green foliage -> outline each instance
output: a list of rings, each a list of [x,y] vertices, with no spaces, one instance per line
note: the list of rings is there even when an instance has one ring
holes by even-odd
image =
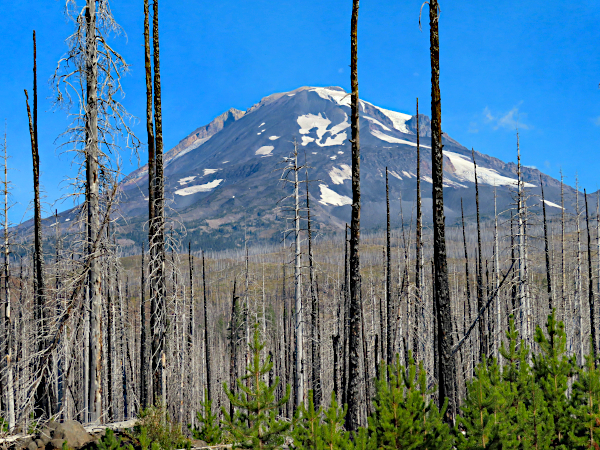
[[[214,445],[222,443],[222,432],[217,414],[212,412],[212,400],[208,400],[208,392],[205,390],[205,400],[201,404],[201,410],[196,413],[197,420],[199,425],[192,428],[191,424],[187,424],[194,438],[205,441],[210,445]]]
[[[348,408],[346,404],[343,408],[338,405],[335,392],[332,392],[331,400],[329,408],[324,411],[323,424],[320,432],[323,448],[330,450],[338,450],[343,449],[348,440],[348,433],[344,431],[345,418]]]
[[[450,429],[443,421],[446,405],[440,412],[430,398],[432,391],[427,389],[426,373],[421,363],[418,368],[411,354],[409,358],[409,365],[407,371],[400,365],[399,358],[390,366],[382,365],[376,385],[376,393],[373,404],[374,408],[373,414],[369,418],[369,427],[370,441],[376,449],[395,449],[399,448],[416,449],[434,448],[439,449],[452,449],[453,441]],[[355,435],[355,442],[360,443],[359,435]]]
[[[281,448],[284,443],[286,434],[290,428],[290,424],[282,420],[278,420],[276,416],[278,409],[288,401],[290,394],[290,386],[286,387],[286,395],[280,400],[275,399],[275,392],[279,383],[279,376],[270,388],[264,381],[264,377],[274,366],[269,356],[262,360],[261,353],[265,346],[260,339],[258,327],[255,327],[253,342],[249,344],[252,355],[252,361],[246,369],[247,375],[237,380],[238,393],[236,394],[227,387],[227,382],[223,386],[230,403],[237,409],[232,417],[223,406],[224,424],[226,429],[234,439],[234,448],[272,449]]]
[[[147,449],[147,443],[150,442],[151,450],[171,450],[187,448],[191,448],[191,442],[182,432],[181,424],[171,420],[165,408],[161,406],[157,407],[151,406],[141,411],[136,427],[137,438],[140,439],[143,434],[146,433],[144,440]]]
[[[579,370],[579,377],[572,387],[571,404],[568,412],[574,417],[573,425],[569,435],[572,448],[600,448],[600,372],[595,366],[593,357],[588,355],[585,366]]]
[[[101,440],[96,443],[98,450],[116,450],[120,448],[121,442],[121,437],[116,437],[113,430],[107,427],[105,436]],[[66,442],[63,445],[63,450],[65,450]]]
[[[321,441],[321,426],[322,406],[315,410],[312,389],[308,395],[309,404],[307,409],[303,403],[297,409],[295,414],[292,435],[294,442],[294,447],[298,450],[316,450]]]
[[[533,374],[536,382],[540,387],[552,415],[556,434],[553,441],[553,447],[568,446],[569,434],[574,420],[569,413],[569,400],[567,396],[570,381],[576,371],[576,365],[574,357],[566,358],[566,336],[563,323],[557,323],[555,317],[555,311],[553,311],[546,324],[547,336],[543,333],[540,327],[536,327],[535,340],[541,349],[541,353],[533,356]]]

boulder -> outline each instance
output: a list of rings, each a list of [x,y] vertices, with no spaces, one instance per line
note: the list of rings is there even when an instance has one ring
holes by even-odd
[[[46,449],[51,450],[61,450],[64,440],[62,439],[53,439],[47,444]]]
[[[33,441],[29,442],[26,448],[28,449],[26,450],[37,450],[38,448],[38,447],[35,441],[31,440]]]
[[[45,444],[43,440],[39,438],[35,441],[37,448],[44,448],[45,446]]]
[[[58,424],[54,431],[52,441],[59,440],[67,441],[68,446],[76,449],[82,447],[89,442],[93,440],[93,437],[84,429],[83,425],[76,421],[70,420],[65,421],[65,422]]]
[[[198,448],[207,447],[208,445],[205,441],[193,439],[192,438],[191,443],[193,448]]]

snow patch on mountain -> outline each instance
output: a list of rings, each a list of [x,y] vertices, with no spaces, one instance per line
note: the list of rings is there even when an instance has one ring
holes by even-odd
[[[273,141],[276,140],[280,138],[280,136],[271,136],[270,135],[269,140]]]
[[[406,127],[406,122],[410,120],[412,116],[405,114],[389,110],[372,105],[390,119],[392,123],[394,128],[399,131],[406,134],[411,134],[407,126]]]
[[[300,134],[309,134],[313,128],[317,128],[316,134],[317,134],[319,141],[327,131],[327,127],[331,124],[331,121],[325,117],[322,117],[321,113],[317,114],[319,115],[309,114],[303,115],[298,117],[297,122],[300,127]]]
[[[215,188],[219,186],[223,179],[217,179],[205,184],[199,185],[191,186],[175,191],[175,194],[182,196],[185,196],[200,192],[209,192]]]
[[[554,203],[547,200],[544,200],[544,202],[546,205],[560,209],[564,209],[559,205]]]
[[[341,145],[347,140],[347,134],[344,130],[350,127],[346,113],[343,121],[329,129],[328,128],[331,122],[327,117],[323,117],[320,112],[318,115],[310,114],[302,115],[297,118],[297,122],[300,127],[300,134],[306,135],[309,134],[312,129],[316,128],[317,139],[311,138],[307,136],[302,136],[302,145],[304,146],[313,141],[318,145],[322,147]],[[324,142],[321,142],[325,134],[330,134]]]
[[[203,174],[203,176],[211,175],[211,174],[215,173],[220,169],[204,169]]]
[[[195,176],[188,176],[190,177],[185,177],[177,181],[181,185],[187,184],[193,181],[197,177]]]
[[[443,151],[444,155],[449,159],[451,164],[454,168],[454,177],[461,181],[475,182],[474,165],[473,161],[469,157],[456,153],[448,151]],[[478,166],[477,173],[478,182],[481,183],[494,186],[517,186],[517,179],[510,178],[499,174],[496,170]],[[535,187],[535,185],[528,183],[524,183],[524,187]]]
[[[391,143],[395,143],[407,145],[415,147],[418,145],[413,142],[402,139],[396,138],[388,135],[378,130],[371,130],[371,134],[377,138],[383,141]],[[420,147],[427,148],[431,148],[430,146],[426,146],[421,144]]]
[[[341,195],[332,190],[325,184],[320,184],[319,186],[321,193],[321,198],[318,202],[324,205],[340,206],[349,205],[353,202],[349,197]]]
[[[264,146],[255,151],[255,155],[261,155],[264,157],[268,156],[272,156],[271,154],[272,150],[273,152],[274,146]]]
[[[333,167],[331,171],[329,171],[329,175],[331,179],[334,184],[343,184],[344,180],[348,180],[351,179],[351,167],[346,164],[341,164],[339,168]]]
[[[383,129],[387,131],[392,131],[390,128],[383,124],[379,121],[371,117],[367,116],[364,116],[362,117],[377,125]]]
[[[402,180],[402,178],[399,174],[394,171],[389,171],[389,174],[398,179],[398,180]]]
[[[351,94],[347,93],[342,90],[337,90],[326,88],[315,88],[310,90],[310,92],[315,92],[323,99],[332,101],[336,103],[341,106],[351,106]]]

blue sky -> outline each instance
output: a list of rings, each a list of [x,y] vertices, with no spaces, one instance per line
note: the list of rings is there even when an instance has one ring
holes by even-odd
[[[599,188],[600,108],[600,26],[600,3],[590,0],[574,2],[542,1],[457,2],[441,0],[440,24],[442,116],[443,130],[466,146],[507,161],[516,160],[515,126],[519,123],[523,162],[557,178],[562,167],[567,183],[574,185],[576,173],[582,186],[593,192]],[[277,0],[200,2],[189,0],[163,0],[160,4],[163,105],[165,149],[170,148],[189,133],[231,107],[245,110],[266,95],[307,85],[349,87],[349,42],[351,1]],[[3,50],[3,67],[0,73],[0,119],[6,119],[15,205],[11,218],[15,223],[31,214],[27,210],[32,194],[31,159],[23,88],[31,89],[31,32],[35,28],[38,38],[39,125],[42,172],[41,179],[46,195],[46,213],[72,206],[72,200],[56,203],[57,199],[69,193],[67,177],[73,174],[72,155],[61,155],[55,140],[68,124],[64,111],[53,109],[48,81],[66,48],[65,40],[74,27],[63,15],[64,0],[0,1],[0,15],[3,19],[0,46]],[[421,112],[429,114],[430,90],[428,12],[425,7],[423,32],[417,26],[421,1],[362,0],[359,19],[359,82],[361,98],[386,108],[414,114],[415,96],[420,98]],[[127,34],[111,40],[132,67],[123,84],[126,94],[122,101],[131,113],[143,120],[145,116],[142,0],[111,0],[113,13]],[[125,172],[137,167],[137,162],[124,153]],[[144,140],[145,125],[141,122],[133,129]]]

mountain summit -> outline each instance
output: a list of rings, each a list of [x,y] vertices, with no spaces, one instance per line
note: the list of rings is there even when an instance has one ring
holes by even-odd
[[[280,182],[281,160],[292,152],[295,139],[309,170],[312,215],[321,231],[341,231],[350,217],[351,191],[350,94],[338,87],[302,87],[292,91],[268,95],[245,112],[231,109],[189,135],[165,155],[165,191],[170,215],[186,225],[189,239],[207,248],[230,246],[246,232],[254,239],[280,239],[285,228],[285,218],[276,202],[290,193]],[[385,226],[385,171],[388,167],[393,218],[399,213],[401,197],[405,221],[410,218],[416,196],[416,117],[381,108],[361,99],[360,106],[362,225],[366,230]],[[471,151],[444,134],[445,204],[447,221],[451,224],[460,214],[460,198],[465,197],[466,215],[474,214],[474,174]],[[482,216],[490,216],[494,210],[494,190],[497,191],[498,212],[509,208],[516,181],[516,165],[476,152]],[[147,213],[147,171],[144,166],[128,176],[122,184],[121,214],[129,219],[124,231],[135,240]],[[420,135],[423,208],[426,218],[431,209],[431,146],[429,117],[420,114]],[[524,178],[530,194],[539,194],[540,174],[543,179],[549,213],[560,211],[560,182],[533,169],[523,167]],[[541,201],[536,197],[529,199],[529,206],[539,208]],[[575,192],[569,187],[566,200],[570,201]]]

